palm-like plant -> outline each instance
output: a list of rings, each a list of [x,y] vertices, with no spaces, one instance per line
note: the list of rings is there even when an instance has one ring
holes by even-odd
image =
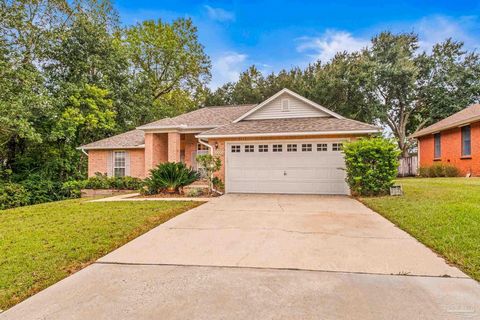
[[[146,180],[146,185],[150,194],[155,194],[165,190],[171,193],[178,192],[181,187],[191,184],[199,178],[199,173],[191,168],[187,167],[184,163],[178,162],[167,162],[159,165],[150,171],[151,175]]]

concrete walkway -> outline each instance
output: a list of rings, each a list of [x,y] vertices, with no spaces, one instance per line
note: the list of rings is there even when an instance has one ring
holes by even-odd
[[[141,194],[139,193],[129,193],[127,194],[123,194],[115,196],[97,199],[91,200],[88,202],[106,202],[129,201],[189,201],[208,202],[214,198],[208,197],[174,197],[170,198],[152,197],[147,197],[135,198]]]
[[[480,285],[456,268],[449,265],[430,250],[383,218],[356,201],[347,197],[275,195],[225,195],[187,212],[158,227],[102,258],[98,262],[49,288],[0,315],[0,319],[134,319],[263,319],[268,318],[295,319],[480,319]]]

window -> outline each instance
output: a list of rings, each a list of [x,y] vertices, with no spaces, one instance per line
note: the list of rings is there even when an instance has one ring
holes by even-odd
[[[333,143],[332,146],[332,151],[341,151],[342,149],[342,143]]]
[[[285,112],[289,111],[289,100],[287,99],[283,99],[282,102],[282,111]]]
[[[328,151],[328,148],[326,143],[320,143],[322,144],[317,144],[317,151]]]
[[[287,144],[287,152],[296,152],[297,150],[297,144]]]
[[[258,151],[261,152],[268,152],[268,145],[259,145],[258,147]]]
[[[234,153],[240,153],[241,151],[240,145],[232,145],[231,148],[231,152]]]
[[[272,147],[272,151],[275,152],[282,152],[283,149],[283,145],[279,144],[274,144]]]
[[[435,159],[439,159],[441,156],[441,137],[440,133],[436,133],[435,135],[434,133],[434,157]]]
[[[123,177],[125,176],[126,168],[126,152],[124,151],[115,151],[114,154],[114,176],[117,177]]]
[[[471,154],[471,129],[470,125],[468,125],[461,128],[462,144],[462,156],[470,156]]]
[[[246,153],[247,151],[247,153],[250,152],[254,152],[254,145],[245,145],[244,149]]]
[[[312,151],[312,144],[302,144],[302,152],[307,152]]]
[[[197,146],[197,151],[204,151],[208,150],[208,147],[200,143],[198,143]]]

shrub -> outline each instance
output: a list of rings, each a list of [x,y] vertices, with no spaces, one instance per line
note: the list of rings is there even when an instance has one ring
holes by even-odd
[[[458,168],[452,165],[446,165],[444,169],[445,173],[445,177],[456,177],[460,176],[460,172]]]
[[[388,193],[389,189],[393,184],[393,181],[396,177],[399,163],[398,158],[400,152],[393,141],[379,137],[365,138],[345,143],[343,147],[345,158],[347,178],[346,180],[353,194],[367,196],[380,195]]]
[[[78,198],[81,194],[81,189],[105,189],[128,190],[137,190],[141,189],[144,185],[143,179],[128,176],[124,177],[108,177],[107,175],[96,173],[95,176],[89,178],[85,180],[71,181],[65,182],[62,186],[62,190],[65,196],[71,198]]]
[[[171,192],[179,192],[179,189],[194,182],[194,181],[198,180],[199,176],[198,172],[188,167],[184,163],[178,162],[167,162],[159,165],[150,171],[151,175],[145,181],[146,186],[147,188],[146,193],[151,194],[156,194],[164,190]]]
[[[214,186],[214,181],[215,177],[212,175],[216,172],[221,169],[221,159],[210,154],[202,154],[196,156],[196,160],[199,165],[205,172],[209,185],[210,190],[212,190],[215,185]],[[222,181],[218,178],[217,182],[218,184],[218,180]]]
[[[65,194],[62,190],[62,183],[57,181],[53,181],[43,175],[39,174],[30,174],[27,179],[19,182],[30,194],[29,204],[35,204],[53,201],[61,200],[65,198]]]
[[[62,190],[66,197],[71,198],[77,198],[81,196],[81,189],[84,189],[86,184],[87,180],[81,180],[77,181],[73,180],[74,181],[68,181],[62,184]]]
[[[0,183],[0,210],[21,206],[28,205],[30,201],[30,194],[25,187],[20,184],[8,182],[6,183]]]
[[[431,166],[421,167],[419,169],[419,176],[424,177],[428,177],[432,178],[437,177],[456,177],[460,175],[460,172],[458,168],[452,165],[447,165],[439,163],[440,164],[435,164]]]
[[[189,190],[186,195],[189,197],[198,197],[202,195],[204,191],[203,190],[202,188],[193,188]]]
[[[223,191],[224,189],[224,185],[223,181],[219,178],[218,177],[214,177],[212,180],[212,184],[215,189]]]

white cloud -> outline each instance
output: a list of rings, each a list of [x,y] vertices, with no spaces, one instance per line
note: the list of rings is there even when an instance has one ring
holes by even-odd
[[[243,71],[246,66],[247,55],[235,52],[225,52],[220,55],[212,58],[212,81],[209,86],[211,89],[215,89],[227,82],[235,81],[238,80],[239,74]]]
[[[321,37],[302,37],[298,39],[300,43],[296,48],[299,52],[308,54],[316,59],[320,59],[322,62],[326,62],[335,56],[336,53],[345,51],[350,52],[357,51],[369,45],[369,39],[357,38],[353,37],[352,34],[345,31],[327,30]]]
[[[235,19],[235,15],[234,13],[221,8],[215,8],[208,5],[204,6],[207,11],[208,16],[212,19],[215,20],[222,22],[230,21],[234,21]]]
[[[429,51],[434,44],[442,42],[448,38],[451,38],[456,41],[461,41],[465,43],[465,48],[471,50],[480,49],[480,38],[477,31],[480,29],[480,24],[476,16],[462,17],[454,19],[444,16],[432,16],[430,17],[425,17],[413,25],[413,32],[419,34],[420,44],[421,49]]]

